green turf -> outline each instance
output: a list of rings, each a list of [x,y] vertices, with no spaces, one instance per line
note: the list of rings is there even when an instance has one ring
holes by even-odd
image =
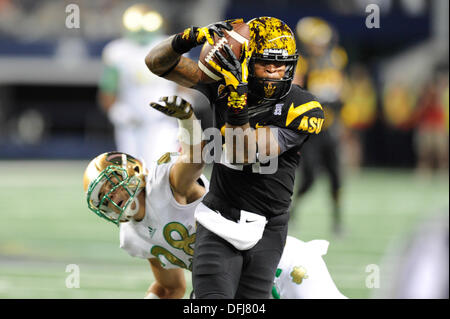
[[[87,210],[82,189],[82,173],[87,162],[83,161],[0,161],[2,176],[0,192],[0,298],[141,298],[153,278],[147,261],[130,257],[118,247],[118,229]],[[345,231],[342,238],[334,238],[329,231],[331,220],[327,181],[322,176],[296,208],[295,218],[290,224],[289,233],[305,241],[316,239],[328,239],[331,245],[325,258],[331,274],[340,290],[350,298],[371,298],[373,290],[365,287],[367,265],[380,263],[390,244],[407,233],[423,215],[448,208],[449,202],[448,175],[421,181],[408,170],[362,170],[359,174],[347,174],[342,194]],[[72,274],[65,271],[68,264],[77,264],[80,270],[80,288],[66,288],[66,279]],[[185,298],[191,289],[190,273],[186,272],[188,287]]]

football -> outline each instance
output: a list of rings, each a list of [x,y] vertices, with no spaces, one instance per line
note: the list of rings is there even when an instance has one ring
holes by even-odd
[[[218,51],[226,57],[227,55],[223,49],[224,44],[229,45],[236,57],[240,58],[242,45],[244,42],[249,40],[250,34],[250,30],[247,24],[241,20],[239,20],[232,23],[233,29],[230,31],[223,29],[224,37],[220,37],[216,34],[214,34],[214,46],[211,46],[207,41],[203,46],[199,57],[198,64],[199,67],[202,72],[200,82],[207,83],[212,83],[222,79],[222,75],[216,71],[213,67],[208,64],[208,61],[212,59],[215,63],[220,64],[214,54]]]

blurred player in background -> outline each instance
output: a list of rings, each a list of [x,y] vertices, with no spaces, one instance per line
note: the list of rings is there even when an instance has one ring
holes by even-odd
[[[301,160],[300,165],[302,176],[297,194],[291,208],[295,210],[298,199],[304,195],[311,187],[316,179],[317,171],[321,165],[325,168],[331,183],[331,194],[333,206],[333,216],[332,231],[338,235],[342,229],[340,198],[341,178],[339,151],[340,125],[339,120],[344,82],[344,68],[347,63],[347,55],[344,49],[336,45],[336,34],[330,25],[322,19],[315,17],[306,17],[299,20],[296,29],[297,36],[303,49],[297,67],[293,83],[303,87],[315,95],[323,106],[325,118],[321,134],[311,137],[311,142],[306,144],[305,148],[301,151]]]
[[[177,87],[174,83],[158,77],[149,72],[145,67],[144,59],[149,50],[157,43],[166,38],[162,31],[163,19],[160,14],[144,4],[136,4],[127,9],[123,15],[123,23],[125,30],[125,36],[108,44],[103,51],[104,70],[99,85],[99,102],[114,126],[116,147],[120,151],[135,155],[149,162],[156,160],[166,148],[177,150],[176,123],[173,119],[163,117],[158,111],[148,108],[147,101],[156,100],[163,95],[170,96],[176,93]]]
[[[419,175],[429,175],[434,170],[444,170],[448,169],[448,91],[449,87],[448,68],[435,68],[433,76],[425,85],[418,100],[415,112],[413,116],[413,121],[416,127],[415,138],[416,153],[418,158],[417,168]]]
[[[368,70],[364,65],[356,63],[350,66],[348,77],[346,79],[343,92],[343,105],[340,113],[340,117],[342,121],[342,140],[343,156],[342,161],[345,166],[350,168],[355,171],[358,171],[364,158],[362,143],[366,131],[374,124],[377,114],[377,97],[376,90]]]
[[[114,223],[120,227],[120,247],[132,256],[149,260],[155,279],[145,295],[148,299],[171,298],[181,298],[185,295],[186,286],[183,269],[192,270],[192,265],[196,235],[196,225],[194,214],[196,208],[208,190],[208,180],[202,175],[203,163],[192,163],[189,153],[199,147],[201,139],[194,137],[195,132],[201,134],[201,128],[197,131],[192,127],[199,125],[189,103],[179,98],[163,99],[165,105],[152,103],[153,107],[168,115],[178,118],[180,126],[186,129],[193,138],[188,140],[182,140],[182,153],[167,153],[161,157],[157,164],[153,163],[147,169],[144,162],[124,153],[118,152],[103,153],[92,160],[85,171],[84,180],[84,187],[89,208],[99,216]],[[309,298],[319,298],[342,299],[346,297],[339,292],[332,279],[322,258],[328,247],[328,242],[324,240],[316,240],[306,243],[289,236],[275,276],[272,297],[276,299]]]

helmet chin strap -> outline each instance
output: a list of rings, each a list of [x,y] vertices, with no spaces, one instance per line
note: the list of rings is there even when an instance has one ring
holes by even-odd
[[[137,192],[135,196],[124,211],[123,215],[129,220],[135,215],[138,213],[140,206],[138,196],[143,189],[144,188],[140,188]],[[132,207],[134,203],[135,208],[133,209]]]
[[[131,203],[130,203],[126,209],[123,214],[128,220],[132,218],[138,212],[140,207],[139,202],[137,198],[134,198]],[[132,208],[133,204],[135,204],[135,208],[134,209]]]

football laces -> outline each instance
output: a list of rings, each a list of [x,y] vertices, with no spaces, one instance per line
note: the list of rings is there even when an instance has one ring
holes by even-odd
[[[214,46],[208,53],[206,57],[205,56],[205,61],[208,62],[213,59],[215,53],[222,48],[223,48],[224,45],[228,43],[227,39],[224,37],[222,37]]]

